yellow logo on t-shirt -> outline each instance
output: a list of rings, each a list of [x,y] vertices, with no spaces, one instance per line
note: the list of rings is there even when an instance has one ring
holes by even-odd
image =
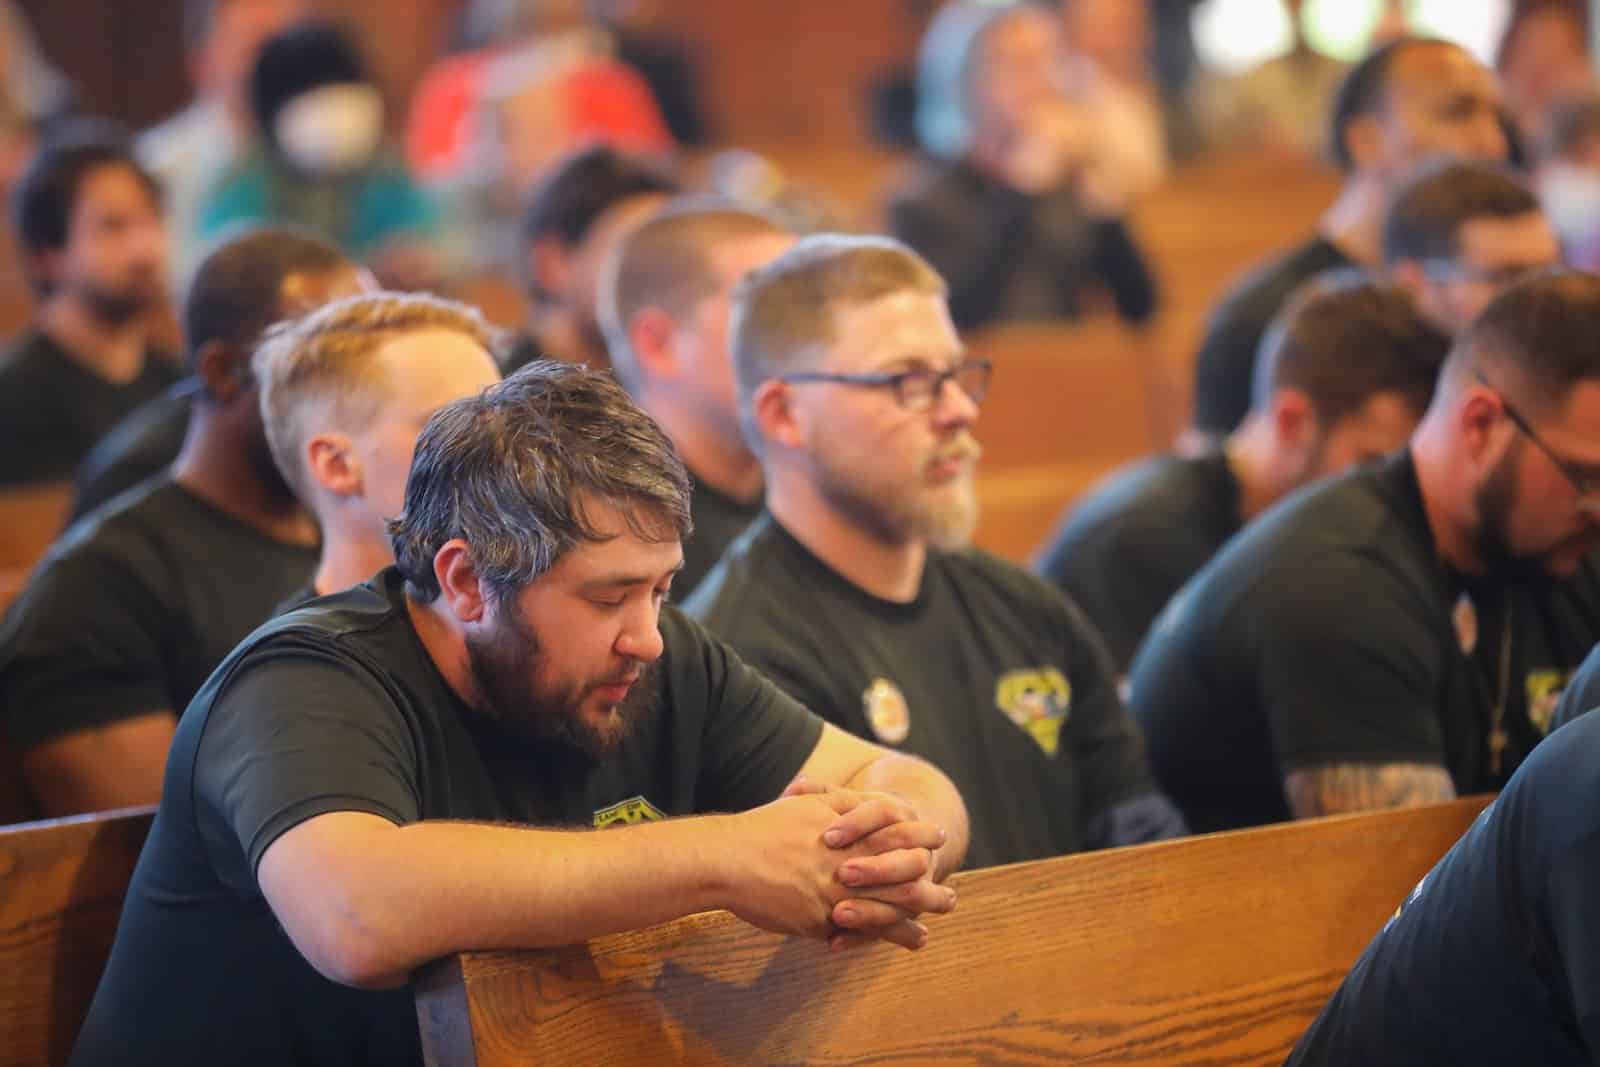
[[[1547,734],[1556,708],[1573,672],[1553,669],[1530,671],[1525,679],[1528,716],[1530,721],[1541,736]]]
[[[863,713],[875,736],[885,744],[898,745],[907,739],[910,727],[909,708],[902,691],[893,682],[880,677],[874,679],[863,693]]]
[[[999,678],[996,689],[996,706],[1015,724],[1028,732],[1047,755],[1053,756],[1058,748],[1060,731],[1070,708],[1071,686],[1061,671],[1053,667],[1009,671]]]
[[[638,795],[595,812],[593,816],[593,827],[604,828],[616,825],[631,825],[643,822],[665,819],[667,816],[642,795]]]

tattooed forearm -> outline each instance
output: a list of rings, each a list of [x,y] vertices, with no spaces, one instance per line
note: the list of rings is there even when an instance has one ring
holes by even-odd
[[[1439,766],[1411,763],[1341,764],[1290,771],[1284,779],[1285,795],[1294,818],[1301,818],[1380,809],[1409,807],[1452,800],[1456,794],[1449,772]]]

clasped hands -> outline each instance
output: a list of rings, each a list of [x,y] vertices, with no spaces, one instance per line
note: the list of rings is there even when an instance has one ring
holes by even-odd
[[[938,853],[945,843],[945,830],[921,819],[910,802],[896,795],[834,787],[800,778],[787,788],[783,797],[810,797],[832,808],[835,817],[822,833],[822,841],[837,864],[828,896],[832,901],[827,935],[830,951],[840,951],[881,939],[915,951],[926,942],[928,930],[917,918],[924,913],[943,914],[955,908],[956,891],[936,882]]]

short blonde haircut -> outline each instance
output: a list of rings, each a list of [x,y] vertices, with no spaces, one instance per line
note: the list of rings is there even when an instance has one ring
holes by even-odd
[[[253,354],[253,370],[259,386],[261,412],[269,448],[284,479],[304,502],[309,500],[310,479],[303,457],[306,441],[332,424],[344,429],[361,429],[370,423],[385,401],[384,383],[373,359],[384,344],[400,335],[425,330],[447,330],[462,333],[493,353],[497,335],[474,307],[430,295],[381,292],[348,297],[271,328]]]
[[[781,375],[814,366],[837,337],[836,311],[841,307],[861,305],[905,291],[944,297],[948,291],[944,280],[923,258],[899,241],[885,237],[820,234],[803,238],[777,259],[747,275],[736,290],[731,315],[730,334],[741,421],[747,441],[754,450],[760,451],[760,435],[754,423],[754,396],[762,384]]]
[[[788,235],[792,232],[770,217],[727,202],[700,197],[687,197],[671,203],[631,232],[607,264],[598,299],[598,314],[614,373],[633,396],[638,397],[642,383],[640,369],[629,332],[634,318],[647,307],[657,307],[679,321],[692,313],[698,304],[719,290],[721,283],[712,260],[718,247],[747,240]]]

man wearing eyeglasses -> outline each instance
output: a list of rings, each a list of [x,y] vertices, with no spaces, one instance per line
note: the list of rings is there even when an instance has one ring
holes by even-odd
[[[944,282],[922,258],[889,238],[812,236],[745,279],[735,297],[732,347],[742,423],[766,475],[768,511],[730,549],[687,606],[745,657],[819,714],[854,733],[923,757],[949,773],[967,800],[973,825],[968,864],[986,866],[1170,836],[1184,831],[1175,809],[1154,788],[1138,731],[1117,697],[1114,669],[1098,637],[1076,608],[1049,583],[967,546],[977,515],[973,468],[980,452],[971,430],[989,381],[990,366],[965,356],[948,312]]]
[[[1543,734],[1570,674],[1600,635],[1600,285],[1593,275],[1560,270],[1521,282],[1497,297],[1459,340],[1446,363],[1432,404],[1406,449],[1380,464],[1307,492],[1240,535],[1168,604],[1132,668],[1130,704],[1146,731],[1157,776],[1197,829],[1217,830],[1285,819],[1425,803],[1500,788]]]
[[[1387,212],[1383,232],[1383,273],[1413,294],[1422,312],[1439,330],[1459,337],[1495,296],[1517,281],[1561,262],[1560,241],[1531,190],[1505,171],[1488,165],[1456,162],[1426,168],[1400,189]]]

